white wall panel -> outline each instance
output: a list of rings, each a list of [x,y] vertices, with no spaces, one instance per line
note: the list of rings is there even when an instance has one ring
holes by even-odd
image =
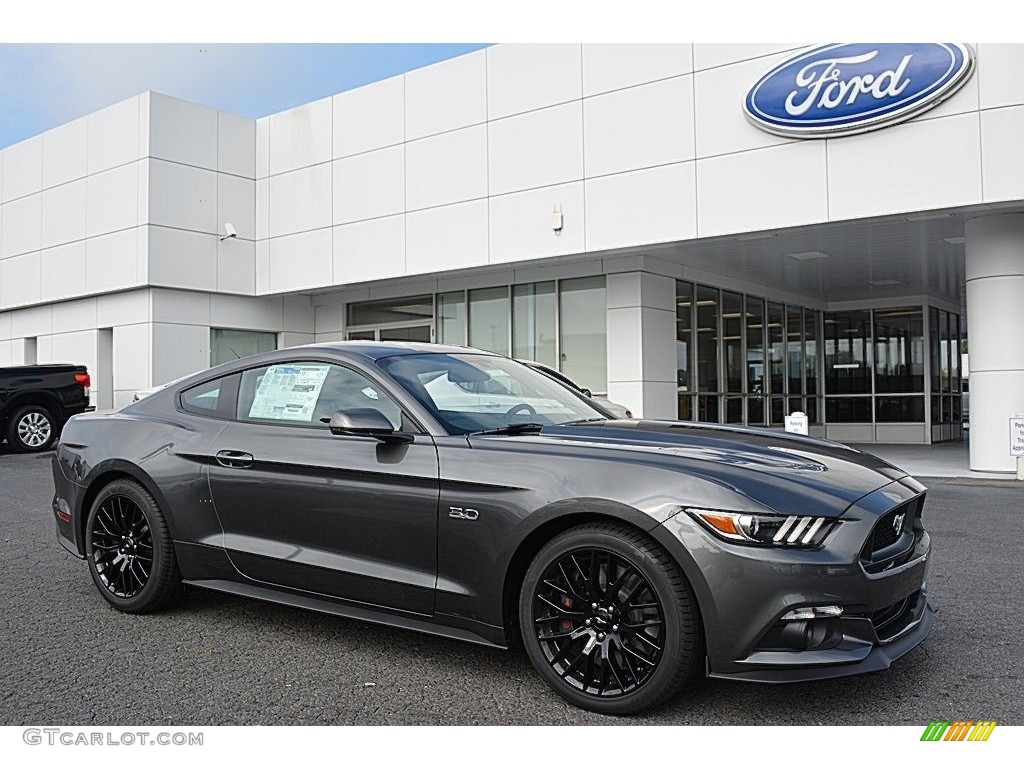
[[[52,319],[52,308],[48,306],[36,306],[11,313],[12,320],[11,333],[12,338],[40,336],[48,335],[53,332]]]
[[[656,243],[690,239],[696,236],[696,196],[694,163],[687,162],[623,174],[586,180],[586,250],[590,251],[629,246],[644,243]]]
[[[86,366],[89,371],[95,373],[97,369],[97,358],[96,331],[92,329],[63,333],[55,333],[50,338],[49,360],[53,362],[63,362]]]
[[[88,116],[88,141],[87,158],[88,174],[94,174],[139,159],[141,155],[140,126],[140,97],[133,97]]]
[[[110,327],[147,321],[150,317],[150,291],[143,289],[100,296],[96,297],[97,309],[97,327]]]
[[[588,96],[689,73],[692,71],[692,45],[688,43],[682,44],[656,44],[652,43],[632,44],[613,43],[609,44],[584,44],[582,69],[583,95]]]
[[[1021,140],[1024,135],[1024,106],[983,111],[980,116],[981,125],[984,196],[985,202],[1020,199],[1024,198],[1024,153],[1021,149]]]
[[[156,159],[149,162],[150,189],[149,222],[158,225],[214,234],[220,232],[217,222],[218,175],[213,171]]]
[[[269,244],[269,268],[268,277],[270,290],[275,292],[305,289],[332,285],[332,231],[328,228],[309,232],[270,239]]]
[[[154,92],[150,94],[150,138],[149,153],[151,157],[213,170],[217,170],[218,158],[218,110]]]
[[[703,237],[825,221],[828,215],[824,142],[804,142],[697,161],[696,168],[698,203],[698,234]]]
[[[900,125],[885,130],[828,141],[829,206],[831,219],[843,219],[976,203],[982,200],[979,116],[977,113]]]
[[[530,188],[551,185],[581,179],[583,175],[582,118],[581,101],[568,104],[489,123],[489,191],[494,195]]]
[[[113,379],[115,391],[128,392],[127,402],[131,402],[131,391],[151,386],[152,334],[152,326],[148,323],[141,324],[113,327]],[[115,408],[119,405],[115,396]]]
[[[138,284],[139,239],[137,229],[128,229],[89,239],[86,245],[86,292],[94,293],[132,287]]]
[[[268,182],[269,236],[273,237],[331,226],[332,212],[332,173],[331,164],[327,163],[271,177]]]
[[[589,177],[694,159],[694,128],[692,76],[684,76],[619,91],[584,100],[584,125],[585,173]]]
[[[431,272],[482,265],[488,263],[488,216],[486,199],[410,213],[406,215],[406,260],[407,270],[410,274]]]
[[[584,193],[582,181],[491,198],[489,202],[490,263],[496,263],[548,257],[584,251]],[[557,208],[563,213],[563,229],[559,235],[554,232],[551,225],[552,212]]]
[[[52,305],[52,329],[54,333],[61,333],[73,331],[90,330],[97,328],[97,300],[93,297],[70,301],[62,301]]]
[[[41,302],[41,255],[38,251],[14,257],[0,261],[0,307],[11,307]]]
[[[222,237],[225,233],[224,225],[229,222],[234,225],[240,239],[255,240],[255,181],[220,172],[217,177],[218,192],[216,199],[217,212],[216,217],[216,230]]]
[[[2,199],[5,202],[38,192],[42,189],[42,151],[43,143],[41,134],[7,147],[4,152]]]
[[[88,176],[87,181],[87,236],[92,237],[136,226],[138,222],[138,203],[139,197],[138,184],[139,174],[138,163],[133,163]],[[174,195],[175,190],[163,188],[163,177],[152,176],[154,197]]]
[[[194,372],[207,369],[210,364],[210,332],[208,327],[193,325],[185,325],[162,323],[152,323],[152,341],[153,349],[159,352],[152,357],[152,382],[168,382]],[[115,357],[118,352],[115,340]]]
[[[149,247],[149,281],[155,285],[202,290],[217,290],[217,254],[218,238],[213,235],[157,226],[150,226],[148,235]]]
[[[165,288],[154,288],[150,291],[151,305],[151,319],[155,322],[209,326],[211,318],[211,294]]]
[[[269,140],[270,126],[270,117],[266,117],[256,120],[256,156],[255,160],[256,166],[256,179],[266,178],[269,174],[270,138]]]
[[[216,290],[232,293],[239,293],[251,295],[255,294],[255,244],[251,240],[231,239],[217,242],[217,275]]]
[[[87,185],[85,179],[80,179],[44,191],[41,196],[41,248],[47,248],[85,238],[87,230],[87,208],[86,199]]]
[[[263,298],[258,299],[235,296],[220,296],[215,294],[210,297],[210,327],[215,328],[242,329],[278,331],[283,327],[283,306],[281,297]]]
[[[333,223],[339,224],[401,213],[405,205],[405,147],[394,146],[333,161],[332,169],[333,187]]]
[[[311,297],[298,295],[281,297],[281,303],[283,315],[282,327],[284,331],[306,333],[313,333],[314,327],[314,311]]]
[[[405,140],[405,103],[404,76],[398,76],[338,94],[333,97],[333,157],[342,157],[401,143]]]
[[[42,188],[46,188],[84,177],[87,172],[87,118],[83,117],[46,132],[42,136]]]
[[[1024,104],[1024,79],[1020,76],[1024,68],[1024,46],[1019,43],[982,43],[977,46],[978,68],[975,77],[978,81],[980,104],[981,109]]]
[[[270,116],[269,135],[269,173],[273,175],[329,161],[332,155],[332,98],[326,98]]]
[[[5,258],[30,251],[37,250],[41,247],[41,194],[26,196],[2,205],[2,225],[0,225],[0,257]]]
[[[405,233],[405,215],[397,215],[334,227],[333,274],[335,283],[342,285],[370,280],[391,278],[404,275],[406,270]]]
[[[86,242],[83,240],[43,251],[41,257],[41,285],[42,299],[48,301],[62,299],[86,293]]]
[[[517,44],[493,46],[487,49],[487,77],[488,116],[491,120],[582,98],[581,46],[577,44]]]
[[[410,140],[483,122],[487,119],[487,66],[486,51],[482,50],[409,72],[405,76],[405,139]]]
[[[697,43],[693,45],[694,69],[701,70],[716,67],[787,51],[791,52],[806,46],[794,43]],[[770,67],[765,67],[765,72]]]
[[[753,126],[743,115],[742,106],[745,94],[761,75],[786,58],[782,55],[769,57],[705,71],[698,71],[694,76],[694,87],[696,146],[697,157],[705,157],[777,145],[794,140],[772,135]]]
[[[217,170],[250,179],[256,178],[256,137],[255,120],[225,112],[218,112],[217,144],[218,148]]]
[[[408,143],[406,147],[406,198],[408,211],[483,197],[487,196],[487,127],[480,125]]]

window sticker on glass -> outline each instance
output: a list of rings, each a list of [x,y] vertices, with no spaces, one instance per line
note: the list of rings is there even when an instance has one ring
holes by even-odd
[[[256,419],[310,422],[323,385],[330,368],[329,364],[284,364],[270,366],[262,377],[249,412],[249,418]]]
[[[360,391],[367,397],[374,400],[378,400],[379,396],[377,392],[372,387],[367,386]]]

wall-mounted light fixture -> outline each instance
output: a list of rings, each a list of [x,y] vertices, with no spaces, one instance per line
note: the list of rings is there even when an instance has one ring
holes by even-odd
[[[224,225],[226,235],[220,237],[220,241],[237,237],[237,232],[233,224],[229,222]]]
[[[560,205],[554,205],[550,221],[552,230],[556,236],[560,235],[562,231],[564,222],[563,220],[563,216]]]

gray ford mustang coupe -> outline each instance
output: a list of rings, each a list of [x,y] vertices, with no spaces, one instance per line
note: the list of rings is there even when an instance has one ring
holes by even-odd
[[[297,347],[241,359],[189,377],[113,413],[76,415],[65,426],[53,459],[58,540],[85,561],[101,595],[119,611],[156,612],[178,597],[184,584],[500,647],[521,642],[543,679],[568,701],[594,711],[625,715],[663,704],[698,675],[762,682],[805,681],[881,670],[925,639],[934,616],[924,586],[931,538],[922,526],[923,485],[875,457],[826,441],[747,428],[667,421],[617,420],[590,400],[513,360],[468,348],[406,343],[345,342]]]

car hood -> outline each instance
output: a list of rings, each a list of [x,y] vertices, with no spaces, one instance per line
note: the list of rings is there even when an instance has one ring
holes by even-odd
[[[534,438],[549,444],[586,445],[630,453],[638,452],[680,471],[723,485],[780,512],[791,509],[795,495],[819,502],[838,512],[864,496],[908,474],[874,456],[831,441],[763,429],[682,422],[639,420],[622,420],[546,427]]]

